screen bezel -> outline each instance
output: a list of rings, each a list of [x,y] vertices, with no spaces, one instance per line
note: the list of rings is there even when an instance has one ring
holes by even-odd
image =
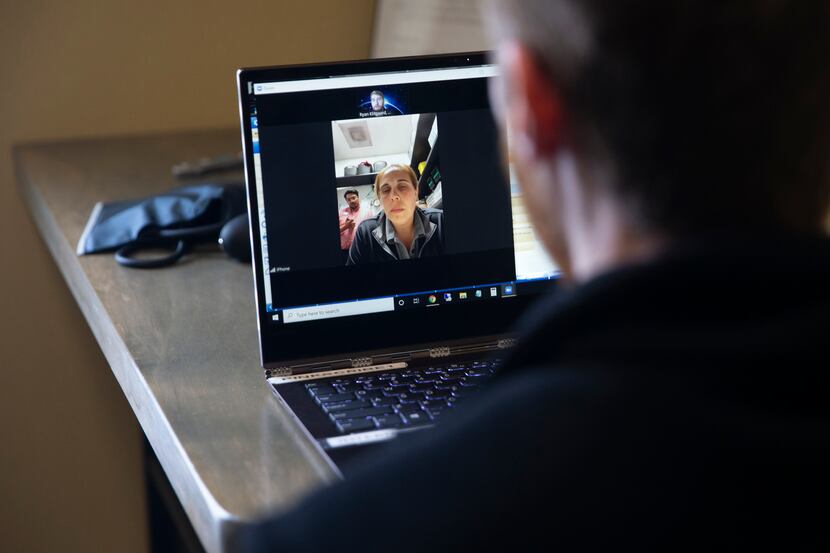
[[[249,82],[272,82],[349,75],[479,66],[489,63],[486,51],[469,53],[287,66],[240,69],[237,73],[237,81],[246,182],[259,340],[262,366],[266,368],[327,359],[346,359],[399,351],[408,351],[461,344],[478,338],[491,340],[506,336],[513,322],[536,296],[532,294],[463,305],[447,305],[440,308],[390,312],[303,323],[286,324],[272,322],[264,304],[265,288],[258,223],[258,206],[252,142]],[[368,338],[338,342],[343,338],[331,336],[338,330],[345,331],[356,324],[361,327],[370,327],[377,333]],[[403,336],[399,331],[402,326],[407,328]]]

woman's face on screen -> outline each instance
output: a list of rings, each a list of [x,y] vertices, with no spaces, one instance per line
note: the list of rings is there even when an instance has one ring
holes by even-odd
[[[406,172],[398,170],[392,170],[384,175],[379,187],[380,198],[385,214],[395,226],[412,222],[418,197],[417,190]]]

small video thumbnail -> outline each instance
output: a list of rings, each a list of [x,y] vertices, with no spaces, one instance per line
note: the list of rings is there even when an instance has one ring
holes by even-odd
[[[405,260],[443,254],[443,185],[440,166],[437,114],[429,113],[376,118],[332,121],[335,175],[337,184],[340,247],[345,265]]]
[[[399,90],[394,88],[388,89],[373,89],[360,103],[360,117],[396,116],[403,115],[405,111],[397,98]]]
[[[380,209],[374,191],[373,185],[361,185],[352,187],[338,187],[337,192],[341,250],[348,251],[354,236],[354,232],[363,221],[378,216]]]

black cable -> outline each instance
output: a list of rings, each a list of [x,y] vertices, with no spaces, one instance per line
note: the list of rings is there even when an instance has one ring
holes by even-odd
[[[150,248],[155,249],[168,249],[172,246],[172,242],[165,244],[154,244],[150,247],[148,244],[136,243],[127,245],[122,247],[115,252],[115,258],[118,263],[123,266],[133,268],[147,269],[165,267],[173,264],[181,258],[186,251],[187,246],[184,240],[179,240],[171,253],[166,256],[151,258],[136,259],[130,256],[138,251]]]

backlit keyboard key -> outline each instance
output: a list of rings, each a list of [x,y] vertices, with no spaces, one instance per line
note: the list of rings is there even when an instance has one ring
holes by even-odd
[[[374,420],[367,418],[361,419],[348,419],[335,421],[339,431],[344,433],[351,432],[355,432],[374,429],[375,425]]]
[[[384,415],[393,413],[394,411],[392,407],[388,406],[381,406],[377,407],[370,407],[354,410],[334,412],[329,414],[333,421],[354,418],[360,418]]]
[[[359,409],[371,406],[370,402],[359,400],[353,400],[344,402],[328,403],[320,404],[327,413],[332,413]]]
[[[324,385],[320,385],[314,386],[309,385],[308,387],[309,393],[314,396],[336,394],[337,392],[333,386]]]
[[[402,413],[401,415],[404,420],[407,424],[413,425],[429,423],[431,420],[427,413],[421,410],[419,410],[406,413]]]
[[[378,428],[395,428],[403,426],[403,421],[398,415],[394,414],[384,415],[385,416],[374,417],[375,423]]]
[[[355,399],[354,393],[349,392],[347,393],[338,393],[326,395],[317,395],[316,398],[317,402],[323,404],[336,403]]]

